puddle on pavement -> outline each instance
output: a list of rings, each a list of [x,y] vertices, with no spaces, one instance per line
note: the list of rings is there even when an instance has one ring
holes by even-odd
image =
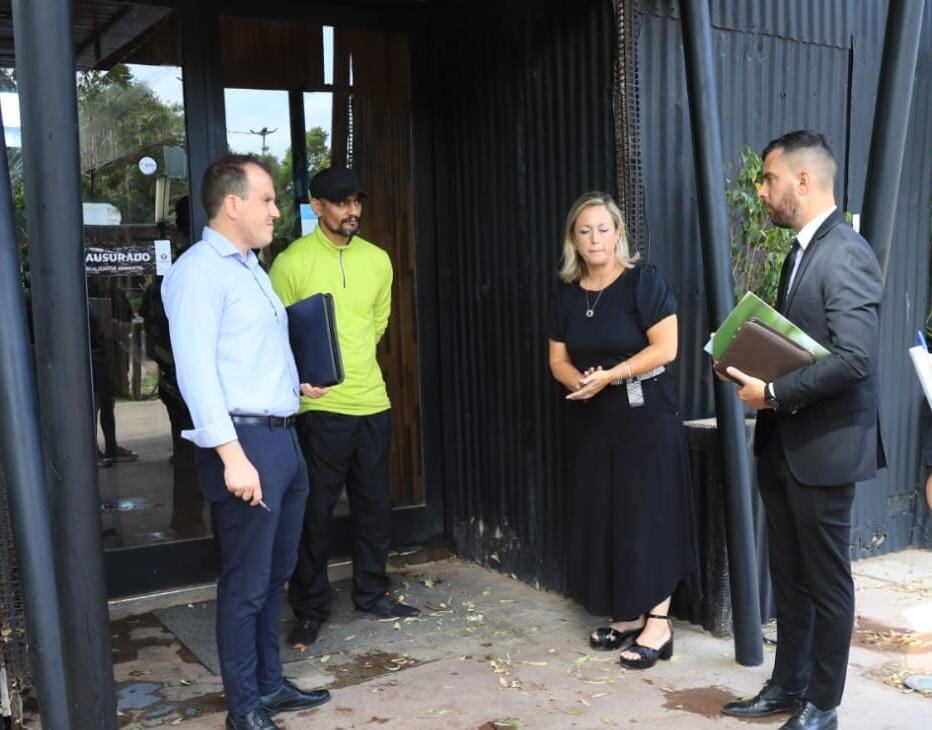
[[[884,651],[910,655],[932,653],[932,633],[915,632],[908,629],[887,626],[879,622],[858,616],[852,642],[855,646],[878,651]]]
[[[153,507],[152,500],[144,498],[123,498],[113,502],[103,502],[100,509],[104,512],[128,512],[149,509]]]
[[[218,692],[214,692],[197,696],[184,701],[174,702],[165,702],[182,717],[186,719],[208,714],[220,713],[226,711],[226,706],[224,694]]]
[[[320,664],[320,669],[334,677],[334,682],[327,688],[332,690],[361,683],[373,678],[388,674],[419,665],[421,662],[409,656],[401,654],[378,651],[374,651],[358,654],[348,654],[348,661],[338,665]]]
[[[672,690],[664,689],[665,701],[664,708],[678,710],[714,719],[722,718],[721,710],[722,706],[736,698],[736,691],[720,686],[707,686],[705,687],[695,687],[679,690]],[[772,724],[773,718],[758,718],[758,720],[768,721]],[[748,722],[756,723],[758,721],[749,719]]]
[[[121,683],[117,689],[117,704],[119,715],[120,727],[136,722],[162,719],[169,720],[176,718],[186,720],[206,715],[224,712],[226,708],[224,694],[217,692],[209,693],[183,700],[171,701],[161,695],[162,685],[148,682]]]
[[[908,693],[914,692],[920,696],[932,698],[932,691],[916,690],[908,686],[907,681],[910,677],[918,676],[916,667],[911,667],[899,662],[888,662],[879,667],[873,667],[866,672],[865,676],[881,682],[886,685]]]
[[[142,537],[148,542],[162,542],[167,540],[172,539],[172,534],[167,532],[161,531],[153,531],[155,532],[145,533]]]
[[[114,663],[122,663],[137,660],[140,649],[148,647],[168,647],[173,645],[177,640],[172,633],[168,631],[158,619],[151,614],[138,615],[111,622],[110,626],[112,659]],[[142,630],[149,630],[144,633],[151,634],[153,629],[160,630],[161,634],[156,636],[149,635],[142,637],[133,634]]]
[[[131,683],[121,683],[117,688],[117,709],[121,712],[145,709],[160,702],[162,698],[156,693],[163,685],[150,682],[133,682]]]

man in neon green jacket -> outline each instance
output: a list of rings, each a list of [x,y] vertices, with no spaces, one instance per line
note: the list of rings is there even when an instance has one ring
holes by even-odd
[[[344,368],[344,381],[316,399],[302,397],[297,423],[300,441],[308,464],[311,489],[307,504],[296,570],[289,584],[289,603],[300,624],[288,635],[289,644],[302,649],[315,641],[320,628],[330,615],[330,589],[327,573],[332,527],[332,513],[345,485],[353,524],[353,601],[360,617],[374,619],[416,616],[419,610],[392,600],[385,568],[391,539],[391,509],[389,476],[390,404],[375,350],[388,324],[391,299],[392,267],[387,252],[356,235],[362,218],[363,192],[354,171],[336,166],[318,173],[310,183],[311,205],[319,220],[314,232],[295,241],[276,258],[270,272],[273,288],[286,306],[323,291],[334,297],[339,341]]]

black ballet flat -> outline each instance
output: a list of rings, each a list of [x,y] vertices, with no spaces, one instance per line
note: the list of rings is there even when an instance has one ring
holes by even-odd
[[[597,628],[589,638],[590,645],[593,649],[606,651],[619,649],[630,639],[635,636],[643,630],[643,626],[641,627],[624,631],[619,631],[611,627],[603,627]]]
[[[665,619],[670,623],[671,637],[658,649],[641,645],[636,640],[624,650],[638,655],[638,659],[629,659],[623,656],[619,656],[619,661],[622,666],[632,669],[647,669],[653,667],[658,660],[668,660],[672,657],[673,648],[672,622],[670,617],[651,614],[647,614],[647,618]]]

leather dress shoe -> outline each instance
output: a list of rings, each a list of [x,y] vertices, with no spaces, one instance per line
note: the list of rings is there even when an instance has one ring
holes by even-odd
[[[758,694],[751,698],[732,701],[723,706],[722,712],[727,715],[739,717],[760,717],[782,713],[794,713],[802,700],[803,690],[796,692],[787,692],[771,680],[767,680]]]
[[[272,715],[282,712],[313,708],[330,700],[332,696],[328,690],[318,690],[306,691],[302,690],[285,678],[279,689],[272,693],[261,697],[262,706]]]
[[[781,730],[837,730],[838,725],[836,709],[822,710],[807,700],[788,721],[781,726]]]
[[[367,620],[376,620],[395,619],[414,618],[420,616],[421,612],[418,608],[397,601],[387,592],[378,598],[373,604],[366,608],[356,607],[355,612],[355,617]]]
[[[274,723],[265,708],[259,707],[243,716],[235,717],[229,713],[226,720],[226,730],[279,730],[279,726]]]

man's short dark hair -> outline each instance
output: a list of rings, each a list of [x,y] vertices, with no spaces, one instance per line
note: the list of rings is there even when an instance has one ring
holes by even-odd
[[[829,158],[834,162],[835,158],[824,135],[816,131],[803,129],[787,133],[769,142],[760,156],[763,161],[773,150],[782,149],[786,154],[803,149],[816,149]]]
[[[225,196],[232,194],[245,199],[249,189],[246,170],[246,166],[251,164],[259,167],[272,177],[271,171],[267,164],[258,157],[251,154],[228,154],[212,162],[205,171],[202,181],[201,196],[202,203],[209,219],[213,219],[219,211]]]

